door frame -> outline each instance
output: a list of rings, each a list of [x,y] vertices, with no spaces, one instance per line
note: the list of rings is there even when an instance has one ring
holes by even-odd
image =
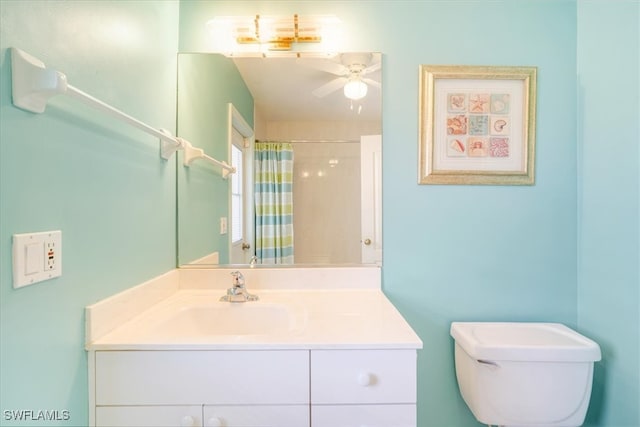
[[[231,151],[233,143],[233,133],[234,129],[240,133],[244,140],[243,160],[244,210],[244,216],[243,220],[244,228],[244,242],[249,244],[252,252],[253,252],[255,245],[254,206],[253,201],[254,187],[249,184],[253,182],[253,150],[255,137],[254,131],[241,114],[232,103],[228,103],[228,119],[227,144],[228,158],[231,159]],[[231,180],[229,180],[228,187],[228,218],[231,218]],[[231,237],[231,233],[229,233],[228,244],[229,262],[231,262],[232,250],[233,243]],[[250,256],[245,256],[245,263],[249,262]]]

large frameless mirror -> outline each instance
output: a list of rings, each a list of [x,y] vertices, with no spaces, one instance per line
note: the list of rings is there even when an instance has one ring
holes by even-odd
[[[184,53],[178,57],[178,134],[217,159],[230,162],[237,172],[223,180],[220,170],[205,162],[194,162],[188,167],[182,166],[183,152],[179,155],[178,180],[178,244],[179,266],[208,266],[224,264],[291,265],[349,265],[382,263],[381,216],[381,54],[365,52],[336,54],[330,57],[308,57],[303,54],[274,57],[226,57],[220,54]]]

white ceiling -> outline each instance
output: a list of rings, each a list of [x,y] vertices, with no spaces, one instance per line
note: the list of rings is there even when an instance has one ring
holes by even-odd
[[[333,121],[356,120],[369,121],[381,119],[381,90],[370,84],[366,98],[361,100],[352,102],[344,96],[342,89],[337,90],[321,98],[313,95],[312,91],[338,77],[337,75],[318,69],[317,61],[330,61],[340,63],[343,57],[337,56],[331,59],[284,57],[246,57],[234,58],[234,61],[254,98],[255,108],[259,110],[265,119],[275,121]],[[381,68],[366,75],[366,77],[381,83]],[[372,62],[380,62],[382,56],[378,53],[371,55]],[[328,68],[335,68],[335,64],[328,64]],[[362,106],[360,114],[357,110]]]

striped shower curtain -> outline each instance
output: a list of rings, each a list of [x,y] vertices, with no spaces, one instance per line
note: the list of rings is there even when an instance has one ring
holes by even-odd
[[[292,191],[293,181],[293,150],[290,143],[278,142],[255,142],[255,204],[256,226],[256,256],[261,264],[293,264],[294,260],[293,251],[293,195]]]

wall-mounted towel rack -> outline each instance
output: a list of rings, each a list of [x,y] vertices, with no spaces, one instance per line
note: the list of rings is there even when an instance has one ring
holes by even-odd
[[[223,162],[219,161],[205,154],[202,149],[195,148],[187,141],[181,138],[173,137],[167,130],[154,128],[139,120],[119,110],[68,84],[66,75],[56,70],[47,68],[43,62],[21,50],[16,48],[11,48],[12,84],[12,96],[13,104],[17,107],[35,113],[44,113],[49,98],[59,94],[66,94],[98,110],[109,114],[135,127],[160,139],[161,147],[160,152],[163,159],[169,159],[177,150],[184,149],[185,153],[184,165],[189,166],[194,159],[202,158],[222,168],[222,174],[225,179],[229,173],[234,173],[236,169]]]

